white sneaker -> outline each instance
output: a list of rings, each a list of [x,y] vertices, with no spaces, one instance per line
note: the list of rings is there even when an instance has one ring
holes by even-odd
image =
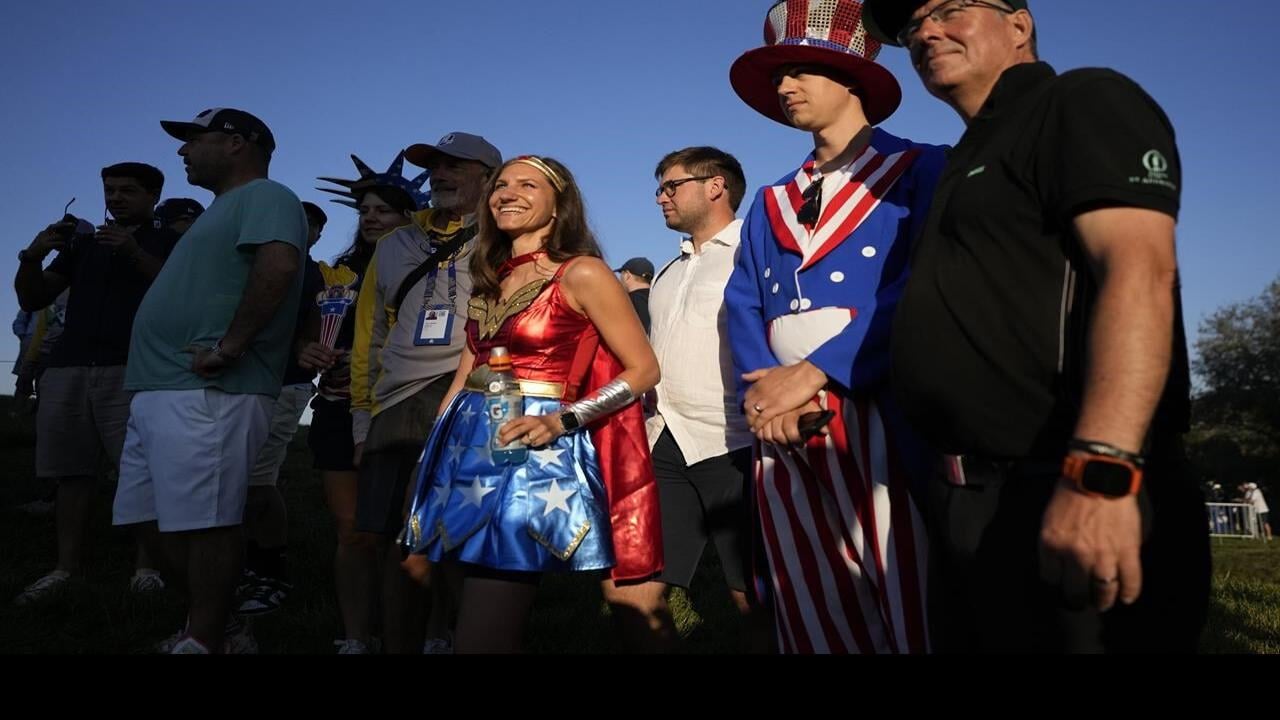
[[[236,614],[247,616],[266,614],[278,610],[290,592],[293,588],[292,584],[273,578],[261,576],[255,576],[255,584],[248,587],[246,591],[238,594],[243,600],[236,610]]]
[[[57,593],[65,589],[71,578],[70,573],[55,570],[37,580],[28,586],[14,599],[13,603],[18,606],[24,606],[34,604],[48,599]]]
[[[54,511],[54,502],[45,500],[37,500],[18,506],[18,509],[29,515],[40,517],[51,515]]]
[[[230,622],[224,632],[224,641],[223,650],[224,654],[259,654],[259,645],[253,636],[249,624],[237,621]]]
[[[168,653],[171,654],[210,654],[209,650],[204,644],[192,637],[185,636],[175,644]]]
[[[158,642],[154,647],[155,652],[161,654],[167,654],[171,653],[177,644],[187,637],[187,631],[185,627],[170,636]]]
[[[230,621],[224,631],[224,637],[223,650],[224,654],[258,654],[259,647],[247,624],[236,621]],[[184,654],[176,652],[177,647],[190,638],[187,628],[185,627],[155,645],[155,651],[160,654]],[[207,654],[208,650],[203,644],[199,644]],[[195,651],[188,650],[184,653],[189,654]]]
[[[346,655],[350,654],[363,655],[372,654],[370,648],[365,644],[357,639],[348,639],[344,640],[335,641],[334,645],[338,647],[337,655]]]
[[[130,581],[129,588],[132,593],[139,594],[147,594],[158,593],[164,590],[166,586],[163,580],[159,574],[153,571],[139,571],[133,575]]]
[[[423,655],[432,655],[441,654],[448,655],[453,654],[453,651],[450,640],[442,638],[433,638],[426,640],[423,649]]]

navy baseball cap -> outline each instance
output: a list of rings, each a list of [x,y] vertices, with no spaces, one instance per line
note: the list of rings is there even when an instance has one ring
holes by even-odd
[[[157,205],[154,212],[155,217],[166,224],[185,217],[194,219],[200,216],[205,209],[198,201],[188,198],[169,198]]]
[[[620,268],[614,270],[615,274],[625,271],[631,274],[646,280],[652,279],[655,273],[655,268],[652,262],[645,258],[639,257],[628,259]]]
[[[302,201],[302,205],[308,217],[309,221],[312,219],[318,220],[319,224],[323,225],[327,224],[327,214],[316,204],[309,201]]]

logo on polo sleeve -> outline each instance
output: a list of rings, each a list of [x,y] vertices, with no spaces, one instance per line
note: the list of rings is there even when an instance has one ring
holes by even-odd
[[[1160,151],[1153,149],[1146,152],[1141,159],[1142,165],[1146,172],[1145,176],[1133,176],[1129,178],[1130,184],[1136,184],[1160,186],[1175,192],[1178,190],[1177,186],[1171,179],[1169,173],[1170,165],[1168,160]]]

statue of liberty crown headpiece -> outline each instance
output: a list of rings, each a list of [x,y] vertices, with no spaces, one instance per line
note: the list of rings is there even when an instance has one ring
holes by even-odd
[[[366,191],[379,187],[396,189],[406,194],[414,204],[417,211],[429,207],[430,193],[422,190],[431,172],[425,171],[412,179],[408,179],[403,176],[404,153],[402,150],[384,173],[377,173],[353,153],[351,157],[361,177],[354,180],[347,180],[320,176],[318,180],[342,186],[345,190],[321,188],[316,189],[347,199],[335,199],[330,201],[357,209],[360,196]]]

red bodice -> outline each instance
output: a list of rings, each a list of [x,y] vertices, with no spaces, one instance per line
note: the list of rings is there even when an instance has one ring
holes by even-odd
[[[489,307],[488,312],[505,313],[496,332],[484,333],[488,322],[471,314],[466,327],[468,345],[474,354],[476,367],[487,364],[491,349],[502,345],[508,349],[516,378],[566,384],[565,400],[571,401],[581,396],[582,387],[599,344],[599,336],[593,323],[570,305],[563,292],[560,279],[566,263],[541,288],[537,287],[541,282],[528,285],[512,294],[510,307]],[[521,302],[521,295],[534,292],[536,296]],[[523,310],[517,308],[527,302]]]
[[[546,284],[532,283],[513,292],[506,303],[489,303],[474,297],[470,303],[466,337],[477,367],[487,364],[492,347],[507,346],[517,378],[566,384],[563,400],[570,402],[595,391],[617,377],[624,369],[621,362],[601,340],[592,321],[572,308],[564,294],[559,280],[572,261],[563,264]],[[617,581],[642,581],[657,575],[663,567],[661,522],[643,415],[638,403],[587,425],[598,454],[598,460],[608,495],[612,535],[617,563],[610,574]],[[507,265],[532,261],[533,256],[521,256]]]

